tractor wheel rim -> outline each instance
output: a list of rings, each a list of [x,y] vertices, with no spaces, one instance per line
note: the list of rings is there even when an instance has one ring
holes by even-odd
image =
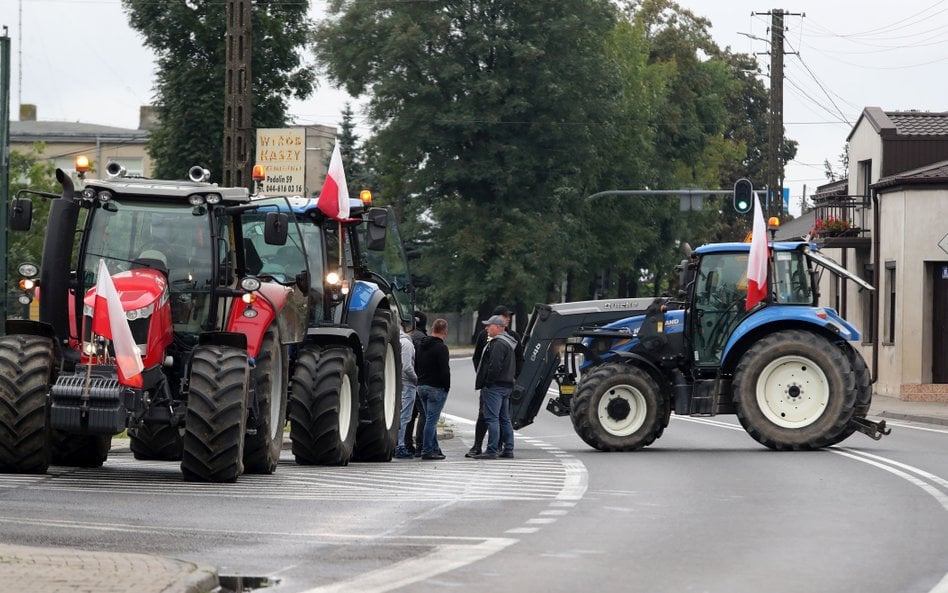
[[[777,358],[766,366],[759,376],[756,387],[756,401],[761,411],[766,418],[777,426],[785,428],[801,428],[812,424],[820,418],[827,408],[830,398],[829,382],[821,368],[810,359],[802,356],[792,355]]]
[[[280,415],[281,401],[284,396],[282,377],[284,376],[283,362],[283,358],[280,354],[279,348],[272,358],[271,379],[270,384],[271,388],[269,396],[269,408],[271,436],[274,440],[282,433],[283,427],[279,426],[280,420]]]
[[[639,390],[627,385],[619,385],[608,390],[602,397],[597,408],[598,418],[605,431],[612,435],[621,437],[631,435],[641,428],[645,421],[647,410],[646,399]]]
[[[391,344],[387,344],[384,365],[384,403],[386,428],[391,428],[394,424],[396,413],[396,396],[401,397],[396,392],[397,374],[394,350]]]
[[[339,390],[339,426],[340,440],[345,441],[348,437],[351,425],[352,405],[352,392],[350,380],[348,375],[344,375]]]

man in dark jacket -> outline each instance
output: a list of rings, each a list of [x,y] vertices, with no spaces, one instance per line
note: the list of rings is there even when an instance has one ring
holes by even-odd
[[[504,305],[498,305],[493,311],[492,315],[499,315],[503,317],[506,323],[505,332],[515,340],[515,359],[516,365],[515,376],[519,376],[523,366],[524,360],[523,346],[521,342],[521,336],[511,328],[512,311]],[[479,401],[479,408],[478,415],[475,425],[475,433],[474,444],[465,456],[472,457],[481,453],[484,439],[487,432],[487,427],[483,412],[483,402]],[[477,336],[472,360],[476,370],[477,370],[488,340],[488,335],[486,326]]]
[[[422,460],[439,460],[445,458],[437,442],[437,427],[450,387],[450,360],[449,351],[443,340],[447,337],[447,322],[443,319],[436,319],[432,326],[431,335],[421,340],[415,359],[415,369],[418,379],[418,397],[421,401],[424,410],[425,424],[421,454]]]
[[[506,322],[502,316],[496,314],[484,322],[489,338],[479,365],[475,382],[475,388],[481,391],[482,408],[488,432],[488,444],[486,450],[482,453],[471,456],[475,459],[513,458],[514,439],[512,423],[509,412],[509,398],[515,382],[516,368],[515,340],[505,331]],[[503,452],[499,454],[501,440],[503,444]]]

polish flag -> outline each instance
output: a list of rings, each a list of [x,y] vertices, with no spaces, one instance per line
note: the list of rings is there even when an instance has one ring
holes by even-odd
[[[747,273],[748,285],[745,309],[749,310],[766,297],[767,293],[767,279],[768,257],[767,230],[759,198],[755,197],[755,210]]]
[[[103,259],[99,261],[92,330],[96,333],[107,337],[111,336],[117,364],[119,383],[132,387],[142,387],[143,383],[142,376],[143,366],[137,345],[136,345],[116,288]],[[108,318],[108,326],[103,322]]]
[[[328,172],[317,202],[317,206],[323,213],[332,218],[338,220],[348,219],[350,214],[349,195],[338,142],[335,144],[331,157]]]

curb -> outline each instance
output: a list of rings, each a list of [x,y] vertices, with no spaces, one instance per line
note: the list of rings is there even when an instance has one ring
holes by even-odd
[[[918,415],[893,412],[883,410],[872,414],[883,418],[895,420],[909,421],[944,426],[948,426],[948,418],[944,418],[932,416]]]
[[[209,566],[199,565],[183,561],[180,562],[193,565],[194,570],[184,577],[169,585],[164,591],[179,593],[211,593],[219,590],[220,586],[218,573],[217,569]]]

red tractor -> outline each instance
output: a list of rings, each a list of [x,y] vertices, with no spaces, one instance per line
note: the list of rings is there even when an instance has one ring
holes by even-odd
[[[192,167],[189,181],[166,181],[127,177],[118,165],[108,164],[109,180],[85,180],[80,190],[61,169],[56,176],[63,188],[60,196],[40,194],[52,199],[41,266],[22,264],[21,303],[39,297],[39,320],[6,320],[6,335],[0,338],[0,472],[45,473],[50,464],[97,468],[107,459],[112,436],[127,429],[136,458],[179,460],[185,480],[216,482],[234,482],[241,473],[272,473],[278,463],[286,417],[289,367],[288,346],[304,341],[308,320],[310,280],[302,237],[285,198],[252,199],[246,188],[224,188],[207,182],[207,170]],[[266,274],[257,250],[270,245],[297,251],[297,257],[287,256],[279,274]],[[29,230],[33,204],[17,196],[11,214],[11,229]],[[130,330],[132,359],[139,358],[141,372],[126,372],[120,336]],[[117,297],[107,304],[111,284]],[[100,277],[101,264],[112,280]]]

